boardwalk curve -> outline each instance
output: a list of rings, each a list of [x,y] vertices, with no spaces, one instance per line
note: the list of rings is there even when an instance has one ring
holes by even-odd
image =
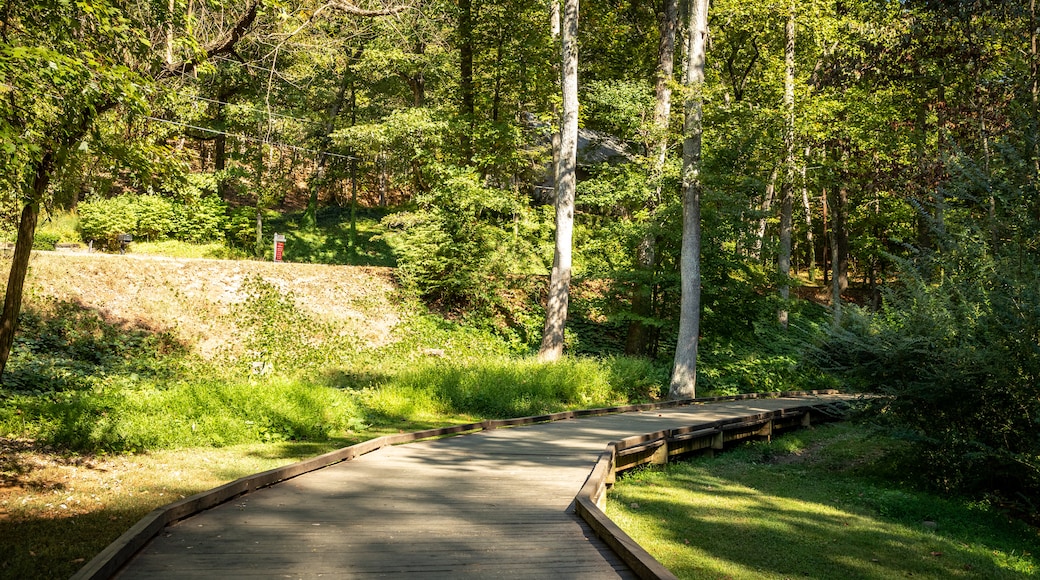
[[[691,441],[708,433],[703,424],[721,421],[731,425],[751,425],[742,420],[844,401],[849,397],[830,391],[811,394],[684,401],[680,404],[649,405],[475,424],[447,430],[452,431],[479,430],[469,435],[392,445],[439,434],[439,430],[381,438],[303,462],[246,478],[154,511],[84,567],[74,578],[198,578],[227,577],[308,578],[312,577],[531,578],[628,578],[651,575],[621,549],[622,557],[596,536],[612,532],[592,513],[618,463],[657,458],[673,442]],[[627,442],[605,454],[604,445],[627,438]]]

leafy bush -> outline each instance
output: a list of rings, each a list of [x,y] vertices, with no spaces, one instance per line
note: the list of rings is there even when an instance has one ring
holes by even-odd
[[[356,351],[360,343],[356,336],[342,332],[330,324],[309,315],[298,308],[292,292],[285,292],[256,276],[243,281],[243,289],[247,295],[246,300],[234,306],[230,315],[239,331],[235,347],[241,347],[244,352],[228,352],[233,361],[259,372],[284,371],[289,374],[311,371],[346,359]]]
[[[79,205],[79,229],[84,240],[92,240],[103,248],[111,250],[119,248],[118,235],[131,234],[137,239],[151,241],[170,239],[200,243],[224,240],[224,230],[227,219],[227,207],[223,201],[213,195],[183,202],[152,195],[128,195],[88,202]]]
[[[173,221],[169,236],[177,240],[195,243],[208,243],[225,240],[225,228],[228,221],[228,207],[219,197],[210,194],[195,201],[185,202],[174,206]]]
[[[37,231],[34,236],[32,249],[39,250],[54,250],[56,246],[61,240],[60,234],[53,232],[41,231]]]
[[[498,301],[496,290],[502,285],[504,275],[511,271],[516,255],[522,255],[524,242],[508,230],[524,210],[513,193],[481,185],[479,176],[470,172],[451,172],[431,193],[418,197],[421,211],[397,213],[384,218],[383,224],[389,231],[384,237],[397,258],[398,266],[397,274],[405,285],[417,291],[422,298],[450,309],[463,308],[485,309]]]
[[[815,353],[824,364],[844,372],[849,379],[883,396],[874,402],[874,414],[915,441],[914,466],[941,488],[974,492],[998,492],[1017,501],[1040,496],[1040,331],[1040,281],[1036,264],[1023,265],[1022,255],[1006,263],[984,252],[985,242],[968,238],[949,246],[938,263],[919,269],[905,262],[902,285],[887,292],[884,307],[877,315],[854,311],[843,328],[835,329]],[[938,282],[928,279],[929,272],[942,272]],[[1034,503],[1026,507],[1036,513],[1038,506]]]
[[[137,220],[134,229],[128,232],[139,238],[149,241],[153,241],[168,237],[174,227],[174,206],[172,202],[162,197],[146,195],[133,197],[131,203],[132,212]]]
[[[79,225],[82,237],[86,241],[93,240],[99,248],[113,250],[119,248],[118,235],[126,233],[133,233],[137,223],[137,217],[131,201],[129,197],[123,196],[114,198],[83,203],[79,204],[78,209],[80,220]]]

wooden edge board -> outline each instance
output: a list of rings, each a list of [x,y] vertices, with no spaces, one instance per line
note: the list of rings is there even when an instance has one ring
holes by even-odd
[[[841,393],[837,389],[822,390],[757,393],[717,397],[687,399],[646,404],[573,411],[537,416],[483,422],[379,437],[324,454],[317,457],[245,477],[153,510],[115,540],[73,575],[71,580],[91,580],[109,578],[166,526],[220,504],[239,495],[344,461],[348,461],[390,445],[491,428],[524,425],[583,417],[638,411],[644,411],[715,402],[768,398],[796,397]]]
[[[575,511],[612,550],[643,580],[670,580],[678,578],[652,556],[609,518],[599,507],[607,488],[608,478],[612,483],[618,457],[636,453],[667,443],[664,439],[653,439],[661,432],[628,438],[608,444],[607,451],[602,453],[589,477],[575,499]],[[815,404],[801,407],[776,411],[733,419],[706,422],[672,430],[683,432],[678,436],[685,439],[719,433],[728,426],[734,428],[758,425],[773,419],[801,416],[815,409]],[[622,442],[652,440],[636,447],[622,448]]]
[[[626,449],[659,441],[662,441],[667,438],[669,434],[669,430],[662,430],[655,432],[633,436],[622,439],[615,442],[620,449]]]
[[[656,439],[656,440],[636,446],[623,448],[618,450],[617,455],[619,457],[626,457],[632,455],[637,455],[641,453],[658,449],[667,443],[665,439]]]
[[[645,550],[609,518],[598,506],[598,502],[605,491],[606,478],[613,467],[614,455],[614,447],[612,443],[600,457],[575,500],[575,511],[610,548],[643,580],[677,580],[676,576]]]
[[[669,442],[682,442],[699,438],[716,435],[721,432],[721,429],[714,427],[706,427],[695,430],[672,435],[668,439]]]

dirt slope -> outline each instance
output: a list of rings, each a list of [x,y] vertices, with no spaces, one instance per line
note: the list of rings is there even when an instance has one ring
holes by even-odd
[[[26,285],[25,307],[46,309],[51,301],[68,301],[96,310],[108,321],[151,330],[170,332],[206,356],[211,354],[230,337],[233,329],[227,316],[229,307],[248,298],[244,286],[247,280],[257,276],[292,297],[298,308],[349,330],[373,346],[385,344],[401,318],[391,299],[395,289],[389,269],[365,267],[173,258],[92,253],[34,252]],[[10,259],[9,255],[0,258],[0,268],[7,273]]]

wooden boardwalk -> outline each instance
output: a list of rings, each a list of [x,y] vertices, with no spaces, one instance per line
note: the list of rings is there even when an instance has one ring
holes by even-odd
[[[117,573],[119,579],[212,578],[416,577],[421,578],[632,578],[634,574],[574,513],[574,500],[607,443],[632,435],[848,398],[839,394],[808,397],[732,401],[544,423],[388,447],[238,497],[165,528]]]

